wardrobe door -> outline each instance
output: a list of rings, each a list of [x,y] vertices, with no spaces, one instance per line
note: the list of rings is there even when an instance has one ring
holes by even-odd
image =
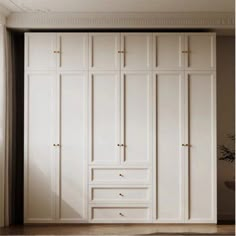
[[[86,133],[86,110],[85,89],[87,78],[87,73],[62,72],[59,78],[60,82],[59,86],[60,104],[60,115],[59,113],[60,121],[60,172],[59,180],[60,178],[59,218],[61,221],[78,222],[84,221],[86,217],[87,194],[86,189],[86,158],[87,158],[85,150]]]
[[[122,33],[121,36],[121,69],[124,70],[151,70],[152,68],[152,34],[150,33]]]
[[[30,70],[52,70],[56,69],[56,57],[57,53],[56,52],[57,48],[56,41],[56,34],[54,33],[26,33],[25,36],[25,69]]]
[[[122,119],[121,130],[121,142],[122,160],[123,164],[140,165],[147,164],[151,163],[152,118],[152,91],[151,84],[152,82],[151,73],[139,72],[124,72],[122,75],[122,80],[121,84],[122,88],[121,99],[122,99],[121,112]]]
[[[182,52],[184,49],[184,34],[166,33],[155,33],[153,37],[153,58],[154,68],[157,70],[183,70],[184,66],[184,53]]]
[[[185,59],[186,64],[185,65],[187,70],[208,70],[215,69],[216,65],[215,44],[215,34],[209,33],[210,34],[203,33],[205,34],[192,33],[194,34],[188,34],[187,33],[186,38]]]
[[[189,147],[185,147],[187,156],[186,161],[186,181],[186,199],[189,199],[186,203],[186,221],[189,222],[216,223],[216,125],[215,121],[216,117],[215,88],[216,81],[215,80],[215,73],[207,72],[186,72],[186,82],[188,103],[188,110],[186,116],[186,122],[188,121],[188,140]]]
[[[40,73],[26,73],[25,78],[25,122],[24,165],[24,209],[24,223],[43,222],[52,222],[55,218],[56,181],[56,151],[57,147],[55,145],[56,136],[55,129],[55,109],[56,105],[55,100],[56,82],[56,78],[55,74],[38,72]]]
[[[90,128],[89,132],[90,136],[90,164],[101,164],[105,165],[114,164],[120,164],[120,149],[118,145],[120,142],[120,77],[119,79],[120,73],[118,72],[101,72],[96,72],[90,73],[90,79],[89,90],[90,106],[89,110],[90,116],[89,126]]]
[[[59,50],[58,57],[58,65],[59,69],[64,70],[84,70],[88,69],[88,34],[86,33],[64,33],[60,34],[57,34],[58,50]]]
[[[89,66],[90,70],[119,70],[120,68],[120,56],[119,52],[120,48],[120,33],[90,33],[89,36]]]
[[[154,85],[156,92],[156,169],[156,179],[155,177],[156,185],[156,221],[162,223],[179,223],[184,222],[184,147],[182,146],[184,139],[184,76],[183,72],[156,72],[154,75]]]

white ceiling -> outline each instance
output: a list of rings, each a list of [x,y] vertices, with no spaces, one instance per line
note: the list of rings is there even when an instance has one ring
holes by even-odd
[[[0,5],[1,5],[9,10],[9,12],[78,12],[76,13],[85,12],[151,12],[234,12],[235,8],[234,4],[234,0],[0,0]]]

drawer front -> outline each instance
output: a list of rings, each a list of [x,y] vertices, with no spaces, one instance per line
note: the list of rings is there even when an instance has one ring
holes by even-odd
[[[96,168],[92,168],[91,171],[91,177],[90,179],[91,183],[116,184],[132,183],[133,185],[134,183],[141,184],[145,184],[149,183],[150,179],[150,174],[149,169],[144,168],[130,169],[123,169],[125,168],[115,169]]]
[[[117,222],[123,221],[128,222],[138,222],[138,221],[142,222],[146,222],[150,220],[150,208],[146,207],[91,207],[91,219],[92,221],[103,222]]]
[[[109,188],[105,187],[91,187],[90,196],[90,200],[93,202],[145,202],[145,203],[149,201],[150,199],[150,191],[148,187],[129,187],[125,188],[123,187],[113,187]]]

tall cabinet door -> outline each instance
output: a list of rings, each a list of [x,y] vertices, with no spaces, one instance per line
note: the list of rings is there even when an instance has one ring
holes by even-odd
[[[156,178],[155,176],[156,186],[155,196],[156,202],[156,214],[155,218],[158,222],[163,223],[172,222],[179,223],[184,222],[184,149],[182,145],[184,141],[184,72],[155,72],[154,77],[154,87],[156,91],[155,101],[156,115]]]
[[[121,91],[121,123],[122,121],[121,128],[122,126],[121,132],[122,158],[122,162],[125,164],[137,165],[150,164],[151,163],[152,131],[152,80],[151,73],[141,72],[136,72],[126,72],[122,74]]]
[[[90,146],[89,144],[90,155],[90,164],[101,164],[105,165],[118,164],[120,163],[120,154],[118,145],[120,142],[120,72],[114,72],[100,71],[96,72],[90,73],[89,84],[89,89],[90,93],[89,96],[90,100],[89,115],[90,117],[89,124]]]
[[[86,174],[86,160],[87,156],[85,151],[86,137],[85,133],[86,131],[86,95],[85,93],[86,89],[87,73],[71,72],[61,72],[59,78],[59,109],[60,147],[59,177],[60,181],[59,194],[59,217],[60,221],[81,222],[86,219],[86,212],[87,198],[86,185],[87,181]]]
[[[25,144],[24,177],[24,209],[24,219],[25,223],[42,222],[52,222],[55,218],[56,183],[56,157],[56,151],[57,147],[55,145],[56,136],[55,129],[55,110],[56,104],[55,100],[56,82],[56,76],[52,73],[41,73],[26,73],[25,82]]]
[[[216,223],[216,126],[215,119],[216,121],[215,86],[216,84],[214,72],[186,72],[186,97],[188,100],[188,108],[186,108],[186,122],[188,122],[186,129],[187,130],[186,141],[189,145],[189,147],[185,147],[186,151],[186,163],[185,167],[186,185],[186,209],[185,213],[187,222],[195,222]]]

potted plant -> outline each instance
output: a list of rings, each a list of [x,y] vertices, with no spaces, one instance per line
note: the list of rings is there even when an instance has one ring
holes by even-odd
[[[236,162],[235,161],[235,149],[230,148],[224,145],[219,145],[219,149],[221,154],[221,157],[218,159],[222,160],[232,163]],[[234,176],[233,180],[229,181],[225,181],[225,183],[226,187],[232,190],[235,190],[235,178]],[[228,135],[228,138],[235,143],[235,135]]]

